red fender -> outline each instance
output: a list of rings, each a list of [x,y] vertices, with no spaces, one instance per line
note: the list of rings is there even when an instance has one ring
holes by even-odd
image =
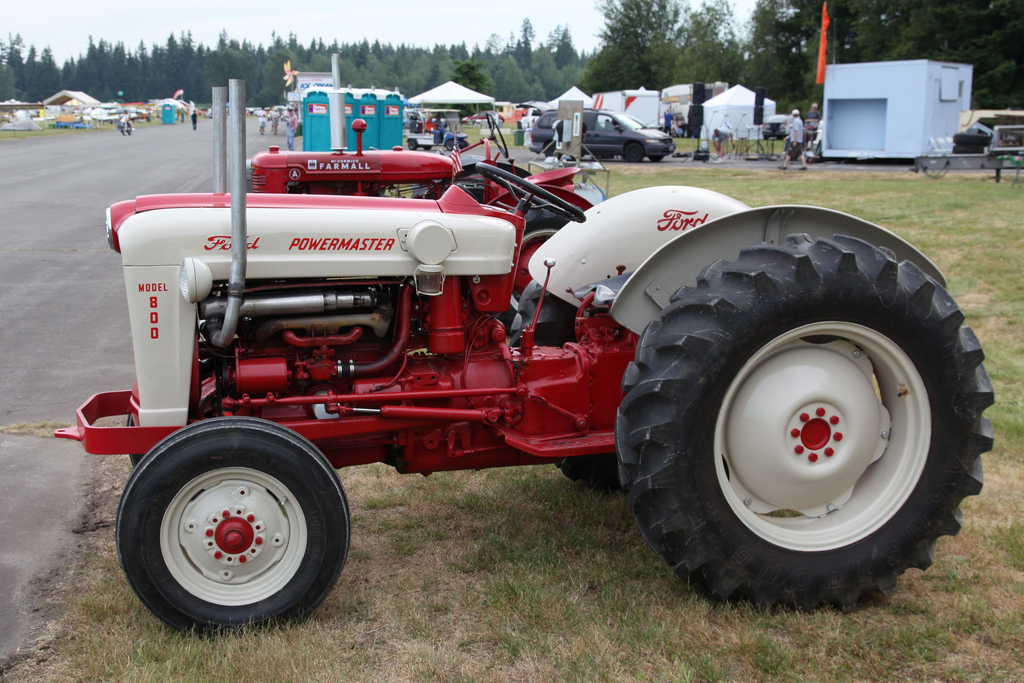
[[[564,167],[560,168],[556,168],[526,177],[526,180],[537,185],[547,185],[570,186],[573,178],[579,169],[572,167]]]

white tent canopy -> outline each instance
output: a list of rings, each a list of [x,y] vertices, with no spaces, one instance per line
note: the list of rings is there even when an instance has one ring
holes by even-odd
[[[593,108],[593,98],[587,95],[577,87],[573,86],[560,96],[548,102],[553,107],[557,108],[560,101],[582,101],[585,108]]]
[[[31,118],[17,118],[0,127],[0,131],[24,131],[41,130],[40,126]]]
[[[737,138],[751,138],[756,137],[750,130],[754,122],[754,111],[755,93],[741,85],[736,85],[704,103],[704,127],[710,138],[710,132],[716,129],[726,128],[731,130],[732,135]],[[765,119],[776,114],[776,102],[765,97],[763,114]]]
[[[495,98],[479,93],[452,81],[448,82],[408,99],[409,103],[414,105],[427,104],[494,104]]]

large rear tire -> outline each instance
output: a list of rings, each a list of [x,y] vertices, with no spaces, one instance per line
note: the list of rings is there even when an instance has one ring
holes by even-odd
[[[982,490],[981,454],[992,447],[991,424],[981,413],[994,401],[980,346],[949,293],[910,262],[897,263],[889,252],[841,235],[831,240],[794,236],[783,246],[760,245],[745,249],[735,263],[719,262],[707,268],[694,287],[680,288],[662,315],[645,329],[623,383],[626,394],[615,425],[621,478],[630,488],[629,505],[647,542],[682,576],[702,583],[716,599],[745,598],[762,607],[789,603],[807,611],[827,602],[851,611],[866,591],[891,592],[907,567],[926,568],[932,563],[937,537],[957,534],[961,525],[960,500]]]
[[[271,422],[249,418],[213,418],[179,430],[159,443],[135,468],[122,495],[116,519],[117,552],[129,584],[146,607],[172,628],[202,630],[304,618],[323,601],[334,585],[346,560],[350,536],[350,517],[346,498],[335,470],[311,443],[292,431]]]

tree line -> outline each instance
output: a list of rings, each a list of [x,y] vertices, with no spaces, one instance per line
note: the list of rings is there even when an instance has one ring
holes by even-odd
[[[722,81],[751,87],[764,86],[769,97],[788,106],[820,101],[823,88],[815,83],[823,0],[758,0],[749,20],[741,27],[728,0],[703,0],[698,8],[672,0],[603,0],[598,4],[605,17],[601,48],[589,63],[580,85],[587,93],[642,86],[655,90],[677,83]],[[827,62],[833,64],[925,59],[970,64],[974,67],[972,96],[974,108],[1024,108],[1024,0],[828,0]]]
[[[170,97],[179,89],[184,89],[183,99],[208,104],[212,86],[226,86],[229,79],[240,78],[246,80],[247,103],[260,107],[282,103],[285,97],[284,64],[289,63],[294,71],[330,73],[332,54],[338,53],[342,82],[348,86],[396,89],[410,97],[460,75],[469,87],[479,86],[498,100],[516,101],[555,98],[578,81],[589,56],[576,50],[568,27],[559,26],[546,40],[538,42],[529,20],[525,20],[519,33],[504,38],[493,34],[485,44],[469,49],[465,43],[429,48],[366,41],[348,44],[318,40],[305,45],[292,33],[287,39],[274,35],[269,46],[240,42],[223,31],[216,46],[208,47],[195,41],[190,33],[169,36],[164,46],[141,44],[133,51],[122,44],[90,39],[86,52],[58,67],[49,46],[38,52],[34,45],[27,48],[19,34],[0,41],[0,100],[40,101],[64,89],[84,92],[101,101],[135,102]]]
[[[356,87],[396,88],[410,97],[451,79],[506,101],[550,100],[576,84],[589,93],[644,87],[652,89],[697,81],[764,86],[768,95],[785,108],[821,99],[822,89],[815,79],[822,10],[822,0],[758,0],[749,22],[739,23],[729,0],[703,0],[698,8],[675,0],[598,0],[605,19],[599,48],[591,54],[575,49],[569,26],[560,26],[543,40],[537,37],[528,18],[507,36],[492,34],[483,45],[436,45],[432,48],[374,42],[301,44],[295,35],[273,37],[269,47],[220,35],[217,45],[208,48],[187,33],[169,36],[165,45],[138,45],[133,51],[122,44],[90,39],[85,53],[58,66],[49,47],[26,46],[18,34],[0,40],[0,99],[42,100],[62,89],[83,91],[103,101],[141,101],[166,97],[183,88],[185,99],[206,103],[212,86],[223,86],[232,78],[246,79],[248,103],[266,107],[284,101],[284,63],[301,72],[331,72],[331,54],[339,53],[342,83]],[[974,65],[973,99],[975,108],[1023,107],[1024,95],[1024,0],[829,0],[828,63],[930,59]]]

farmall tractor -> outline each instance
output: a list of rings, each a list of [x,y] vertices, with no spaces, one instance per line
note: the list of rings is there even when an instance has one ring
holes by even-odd
[[[299,194],[244,194],[237,155],[230,194],[158,195],[121,202],[108,209],[108,241],[123,259],[137,374],[136,388],[94,395],[78,411],[78,426],[57,432],[97,454],[131,454],[135,465],[118,505],[115,542],[127,580],[146,607],[175,629],[207,629],[306,617],[327,597],[345,564],[350,535],[349,507],[335,468],[382,462],[408,474],[550,463],[591,486],[621,485],[642,535],[676,572],[717,597],[810,610],[823,603],[851,611],[866,591],[892,592],[905,569],[931,565],[938,537],[959,532],[961,499],[982,489],[981,454],[992,447],[992,429],[983,412],[994,400],[979,343],[945,288],[942,273],[916,248],[879,226],[831,210],[802,206],[750,207],[718,193],[689,187],[656,187],[622,194],[586,211],[517,175],[485,163],[477,171],[518,198],[513,207],[483,205],[457,184],[435,199]],[[506,326],[497,317],[509,307],[529,209],[540,205],[570,221],[532,255],[532,311]],[[97,424],[118,415],[125,427]]]
[[[360,118],[351,124],[357,140],[354,153],[335,151],[282,151],[276,146],[254,155],[251,161],[251,192],[260,193],[378,196],[437,199],[453,184],[458,184],[483,204],[514,209],[519,200],[502,184],[487,180],[476,171],[477,164],[497,166],[516,174],[584,211],[604,200],[604,193],[594,185],[574,181],[579,168],[561,167],[531,175],[515,163],[503,134],[501,124],[488,111],[485,136],[462,151],[457,165],[451,156],[395,148],[388,150],[363,149],[363,135],[368,125]],[[527,210],[525,232],[521,246],[520,265],[516,277],[515,292],[520,292],[532,281],[527,266],[537,248],[567,222],[565,218],[539,204]]]

